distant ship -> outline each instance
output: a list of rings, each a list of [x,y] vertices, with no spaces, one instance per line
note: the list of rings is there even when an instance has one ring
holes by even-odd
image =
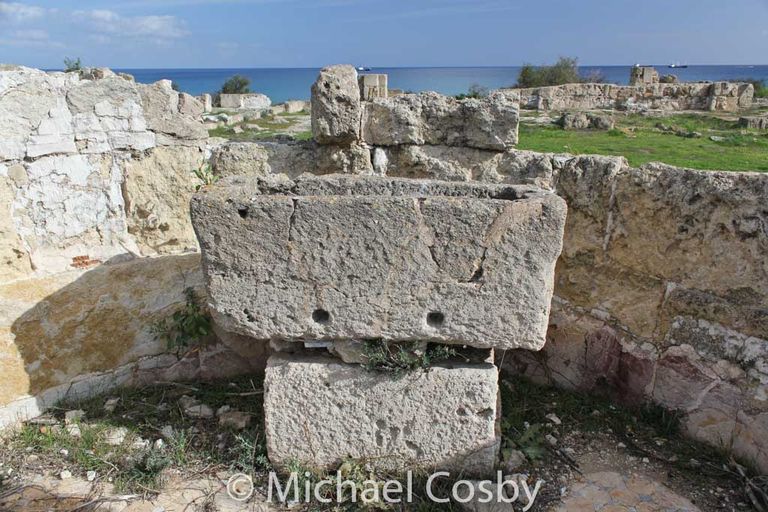
[[[360,71],[369,71],[372,69],[368,67],[357,67],[357,70]]]
[[[673,63],[668,66],[668,67],[673,69],[680,68],[688,68],[688,64]]]

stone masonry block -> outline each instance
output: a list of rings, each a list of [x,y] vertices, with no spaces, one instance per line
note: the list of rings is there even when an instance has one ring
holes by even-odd
[[[267,445],[271,461],[281,468],[293,459],[315,467],[334,470],[347,458],[366,459],[377,468],[394,471],[408,469],[439,469],[470,476],[486,476],[492,472],[496,462],[500,440],[497,427],[498,370],[493,364],[487,363],[434,366],[428,372],[416,371],[397,378],[390,373],[371,372],[358,365],[347,364],[326,356],[276,354],[269,358],[266,372],[264,405]]]
[[[339,175],[301,176],[294,181],[284,178],[232,177],[198,194],[192,201],[192,216],[202,251],[212,310],[224,329],[262,340],[359,339],[410,340],[465,344],[480,348],[524,348],[538,350],[544,345],[553,288],[555,262],[561,251],[566,209],[563,199],[535,187]]]

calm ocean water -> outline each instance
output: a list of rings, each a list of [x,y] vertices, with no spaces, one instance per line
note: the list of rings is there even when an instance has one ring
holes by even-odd
[[[264,93],[276,103],[291,99],[309,99],[310,88],[320,68],[252,68],[234,69],[123,69],[119,70],[134,75],[137,81],[148,84],[161,79],[170,79],[177,83],[182,90],[195,95],[218,90],[227,78],[235,74],[244,75],[251,79],[253,91]],[[478,84],[491,89],[514,85],[521,67],[446,67],[442,68],[372,68],[370,72],[389,74],[389,87],[410,91],[434,91],[449,95],[459,94],[467,91],[472,84]],[[683,81],[722,80],[749,78],[768,80],[768,65],[742,66],[693,66],[683,69],[669,69],[666,65],[656,66],[661,74],[673,73]],[[607,82],[627,84],[631,66],[582,66],[581,70],[585,75],[595,71],[602,73]]]

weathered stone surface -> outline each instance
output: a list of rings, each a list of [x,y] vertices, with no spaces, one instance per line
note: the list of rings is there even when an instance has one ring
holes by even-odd
[[[312,131],[316,141],[321,144],[347,144],[358,140],[360,135],[361,103],[357,72],[353,66],[347,65],[338,65],[323,68],[311,90],[311,115]]]
[[[739,118],[739,125],[744,128],[765,130],[768,129],[768,116],[744,116]]]
[[[17,228],[34,267],[39,271],[48,272],[66,271],[72,268],[73,258],[85,256],[85,259],[97,263],[126,252],[138,252],[133,241],[128,237],[123,210],[123,199],[120,187],[123,157],[117,154],[44,156],[24,165],[27,184],[15,190],[13,213]]]
[[[203,164],[203,152],[194,147],[170,146],[157,148],[141,159],[127,161],[125,165],[126,173],[123,189],[129,232],[133,235],[144,254],[160,254],[196,249],[197,243],[189,218],[189,201],[200,181],[192,172]]]
[[[179,113],[192,118],[196,118],[202,115],[205,111],[205,105],[196,98],[186,93],[179,93]]]
[[[192,205],[193,220],[204,255],[211,303],[224,329],[258,338],[430,340],[484,347],[539,349],[544,343],[555,261],[560,251],[566,205],[557,196],[534,188],[332,175],[328,177],[304,177],[271,185],[259,180],[232,180],[195,196]]]
[[[629,84],[633,86],[637,85],[656,84],[660,82],[659,72],[653,66],[636,66],[631,69]]]
[[[14,185],[12,180],[8,175],[8,168],[0,163],[0,283],[26,275],[32,270],[28,254],[24,247],[13,222],[12,212],[13,190]]]
[[[363,101],[369,101],[375,98],[388,98],[388,76],[385,74],[365,74],[359,76],[360,93]]]
[[[661,84],[651,84],[632,86],[625,86],[610,84],[570,84],[537,88],[520,89],[514,90],[520,93],[520,103],[523,108],[542,110],[558,110],[562,111],[575,110],[614,109],[633,111],[654,109],[672,111],[687,110],[735,111],[741,108],[750,108],[754,94],[754,88],[751,84],[722,82],[698,82],[696,83]]]
[[[208,134],[200,121],[185,115],[180,115],[180,108],[179,93],[173,90],[170,80],[162,80],[153,84],[140,87],[139,90],[148,128],[153,131],[173,138],[194,140],[207,138]],[[168,139],[164,138],[157,141],[161,143],[167,143]]]
[[[217,148],[212,154],[211,163],[216,173],[221,176],[236,176],[278,174],[284,174],[293,178],[305,173],[319,174],[340,173],[360,174],[373,173],[369,150],[361,145],[353,144],[348,146],[320,145],[308,140],[308,142],[278,143],[270,142],[248,143],[227,143]]]
[[[610,116],[588,112],[574,112],[563,114],[557,123],[565,130],[582,130],[586,129],[605,130],[613,129],[614,125],[614,121]]]
[[[220,106],[223,108],[228,108],[252,110],[264,110],[269,108],[272,103],[269,97],[260,93],[247,93],[245,94],[220,94]]]
[[[449,181],[478,181],[513,184],[529,184],[551,189],[553,182],[553,167],[549,156],[527,151],[514,151],[501,152],[460,147],[423,145],[401,145],[375,149],[381,156],[377,164],[374,153],[374,168],[378,174],[396,177],[435,179]]]
[[[461,146],[480,149],[503,150],[512,148],[517,142],[519,117],[518,98],[514,93],[493,93],[488,98],[459,100],[429,92],[415,95],[409,94],[386,99],[380,98],[364,104],[362,127],[362,137],[365,142],[377,146],[392,146],[404,144]]]
[[[166,349],[151,331],[151,324],[180,307],[185,301],[184,288],[188,286],[202,291],[202,275],[199,268],[199,254],[151,259],[140,259],[124,263],[100,266],[85,273],[70,272],[48,277],[20,280],[0,285],[0,373],[3,377],[3,384],[0,388],[0,404],[5,404],[22,395],[37,393],[85,374],[112,369],[145,356],[161,353]]]
[[[264,404],[267,445],[270,460],[280,468],[293,459],[307,464],[335,470],[346,457],[364,458],[374,466],[391,470],[417,469],[441,469],[468,475],[485,476],[492,471],[497,460],[499,441],[496,423],[497,416],[498,370],[490,363],[433,366],[429,372],[412,372],[398,379],[387,373],[370,372],[357,365],[345,364],[328,357],[275,354],[270,358],[266,372]]]

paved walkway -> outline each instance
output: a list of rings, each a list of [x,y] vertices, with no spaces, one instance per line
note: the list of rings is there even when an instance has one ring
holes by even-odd
[[[699,511],[698,507],[660,483],[643,477],[622,475],[615,472],[599,472],[585,475],[582,482],[571,483],[568,495],[555,510],[559,512],[579,512],[583,511],[596,512],[683,512]]]

